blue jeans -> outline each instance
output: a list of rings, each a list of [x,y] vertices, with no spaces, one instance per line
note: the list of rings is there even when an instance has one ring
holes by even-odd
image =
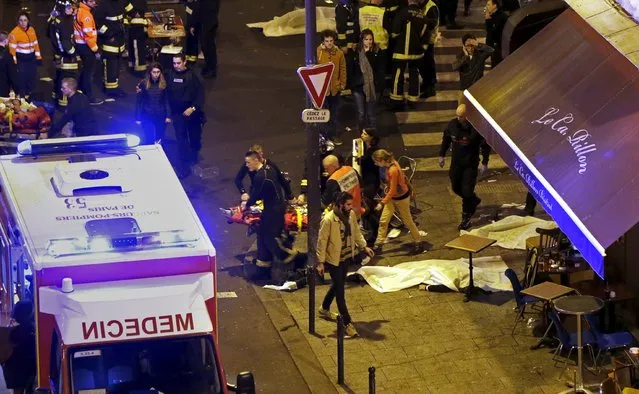
[[[375,127],[376,123],[376,101],[374,100],[366,101],[365,95],[362,91],[354,90],[353,89],[352,94],[357,108],[358,116],[358,123],[360,130],[364,128],[371,127]]]

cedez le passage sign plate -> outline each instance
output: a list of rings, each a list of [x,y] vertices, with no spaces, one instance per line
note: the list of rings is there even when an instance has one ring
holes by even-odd
[[[302,121],[305,123],[325,123],[329,122],[330,118],[330,114],[329,110],[325,109],[306,109],[302,111]]]

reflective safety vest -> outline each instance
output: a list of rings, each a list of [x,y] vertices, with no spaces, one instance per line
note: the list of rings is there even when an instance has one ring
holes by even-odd
[[[9,48],[9,52],[12,56],[15,62],[17,63],[17,59],[23,58],[25,60],[42,59],[36,33],[33,27],[29,26],[25,32],[20,26],[16,26],[10,33],[8,38]]]
[[[439,23],[439,14],[438,12],[438,17],[436,20],[435,28],[431,31],[429,33],[428,42],[431,46],[435,44],[438,33]],[[427,18],[427,14],[431,7],[436,7],[439,12],[437,5],[433,0],[429,0],[427,4],[424,6],[423,11],[424,16]],[[427,23],[431,21],[427,19]]]
[[[76,44],[82,44],[86,45],[94,52],[98,52],[96,24],[90,8],[85,3],[81,2],[76,16],[75,25],[74,37]]]
[[[364,211],[361,204],[361,191],[359,178],[357,173],[351,166],[342,166],[329,177],[329,180],[333,180],[337,182],[342,192],[348,192],[353,198],[353,210],[357,215],[361,215]]]
[[[369,29],[374,33],[374,41],[378,44],[380,49],[384,50],[388,48],[389,35],[387,31],[383,26],[384,18],[386,12],[385,8],[371,5],[363,6],[359,11],[360,30]]]

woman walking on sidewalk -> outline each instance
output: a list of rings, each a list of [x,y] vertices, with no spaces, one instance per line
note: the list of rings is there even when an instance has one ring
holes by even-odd
[[[359,228],[357,217],[353,209],[353,198],[348,192],[340,192],[336,199],[334,209],[326,213],[322,219],[317,244],[317,271],[323,277],[325,269],[329,273],[332,283],[323,301],[319,316],[329,320],[335,320],[338,315],[330,311],[330,306],[335,299],[346,330],[345,338],[351,338],[358,335],[349,315],[345,299],[345,282],[349,266],[356,254],[356,248],[364,251],[371,257],[375,256],[373,251],[366,246],[366,242]]]
[[[137,86],[136,109],[135,114],[136,124],[141,125],[143,129],[142,144],[150,144],[162,142],[164,138],[166,128],[166,124],[170,123],[171,119],[168,115],[167,107],[166,88],[167,84],[160,65],[156,63],[149,66],[144,79]]]
[[[410,200],[412,191],[402,170],[392,153],[383,149],[379,149],[373,153],[373,160],[377,166],[386,168],[386,176],[387,190],[385,195],[375,208],[376,211],[382,211],[379,226],[377,238],[375,242],[374,251],[378,254],[382,252],[382,246],[387,234],[388,226],[393,215],[396,209],[404,224],[409,230],[413,239],[413,249],[416,254],[424,252],[419,231],[412,218],[410,210]]]

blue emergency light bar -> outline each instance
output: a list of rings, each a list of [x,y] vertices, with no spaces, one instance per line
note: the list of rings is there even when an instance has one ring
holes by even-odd
[[[140,138],[132,134],[114,134],[110,135],[66,138],[58,138],[42,140],[29,140],[21,142],[17,147],[18,154],[25,156],[32,155],[34,156],[46,154],[52,154],[76,152],[86,152],[124,150],[138,146],[140,143]]]

